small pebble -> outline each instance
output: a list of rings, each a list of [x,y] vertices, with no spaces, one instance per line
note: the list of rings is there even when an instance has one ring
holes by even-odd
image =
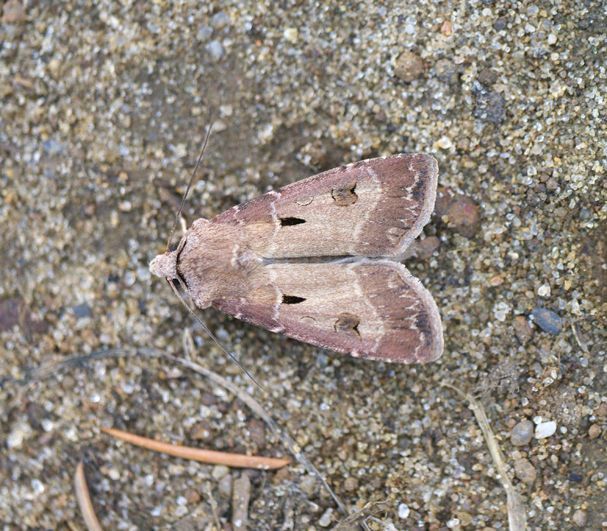
[[[210,423],[207,421],[200,421],[193,425],[191,429],[189,434],[192,439],[199,441],[210,440],[212,436],[212,431]]]
[[[528,444],[531,440],[533,436],[534,430],[534,425],[530,420],[525,419],[516,424],[512,429],[510,435],[511,443],[516,446],[522,446]]]
[[[539,307],[532,311],[531,315],[535,324],[538,326],[544,331],[554,335],[558,334],[562,330],[563,322],[560,316],[554,312],[545,308]]]
[[[398,507],[398,514],[399,518],[404,520],[408,517],[410,513],[410,509],[407,504],[403,503],[400,503]]]
[[[352,492],[357,490],[359,484],[357,479],[353,477],[348,477],[344,482],[344,489],[349,492]]]
[[[212,476],[215,480],[219,480],[229,474],[229,469],[227,466],[223,465],[218,465],[213,468],[212,472]]]
[[[420,259],[427,259],[431,257],[434,253],[440,246],[440,240],[435,236],[429,236],[421,240],[416,240],[415,256]]]
[[[494,91],[485,89],[483,85],[477,83],[478,87],[474,90],[475,102],[474,117],[478,119],[482,122],[498,125],[502,123],[506,116],[506,100],[502,94]]]
[[[0,332],[11,330],[15,325],[19,324],[19,310],[22,302],[16,298],[7,298],[9,299],[0,300]]]
[[[590,439],[594,439],[598,438],[601,434],[601,429],[599,425],[598,424],[594,424],[592,425],[591,425],[588,431],[588,435]]]
[[[309,475],[304,477],[301,481],[300,486],[301,490],[308,496],[312,496],[316,490],[316,478]]]
[[[230,19],[228,14],[222,11],[214,14],[211,20],[212,25],[216,28],[220,29],[226,26],[230,23]]]
[[[501,17],[496,19],[493,25],[494,29],[498,31],[504,30],[507,26],[507,20],[505,17]]]
[[[333,510],[332,508],[328,508],[323,514],[319,520],[318,523],[320,526],[325,528],[330,526],[331,525]]]
[[[16,449],[21,447],[24,441],[32,434],[32,430],[29,424],[24,422],[24,423],[17,423],[9,434],[6,440],[6,444],[9,449]]]
[[[519,315],[514,318],[513,323],[514,331],[517,338],[522,345],[525,345],[531,338],[533,334],[533,329],[529,323],[528,319],[525,316]]]
[[[557,424],[555,421],[547,421],[545,422],[541,422],[536,426],[535,431],[535,439],[541,439],[546,438],[552,436],[556,432]]]
[[[197,39],[201,41],[205,41],[211,37],[213,33],[213,29],[211,27],[207,26],[201,26],[198,31],[196,37]]]
[[[575,524],[579,527],[583,527],[586,525],[587,521],[587,515],[585,511],[579,509],[574,512],[572,519]]]
[[[206,45],[206,51],[210,54],[214,61],[218,61],[222,58],[224,54],[224,50],[223,46],[219,40],[213,40]]]
[[[227,474],[219,481],[218,485],[218,489],[221,496],[225,498],[230,498],[232,491],[232,485],[233,479],[231,474]]]
[[[284,38],[289,42],[295,44],[298,40],[299,33],[297,29],[297,28],[286,28],[283,33]]]
[[[528,459],[523,458],[514,460],[514,468],[516,476],[519,479],[523,482],[530,485],[534,483],[537,475],[536,469]]]
[[[197,490],[195,489],[188,489],[185,494],[185,498],[188,504],[196,504],[200,501],[201,497]]]
[[[439,80],[446,83],[455,85],[459,80],[459,74],[461,73],[461,69],[460,65],[456,65],[453,61],[445,58],[440,59],[433,64],[434,73]]]
[[[476,234],[480,226],[480,209],[477,203],[470,197],[461,194],[457,194],[451,196],[447,206],[443,215],[445,217],[448,224],[454,231],[467,238],[470,239]]]
[[[455,529],[460,527],[460,520],[457,518],[452,518],[446,522],[446,527],[450,529]]]
[[[446,37],[448,37],[452,35],[453,31],[453,26],[451,21],[449,20],[444,20],[441,26],[441,33]]]
[[[584,477],[580,474],[576,472],[571,472],[568,477],[568,480],[575,483],[579,483],[582,482],[583,478]]]
[[[424,71],[424,62],[418,55],[410,51],[405,51],[399,55],[394,64],[394,74],[400,79],[406,82],[411,82],[421,76]]]
[[[551,293],[551,289],[549,285],[545,284],[539,287],[537,291],[538,296],[543,297],[549,297]]]
[[[21,1],[22,0],[8,0],[3,7],[3,11],[2,22],[10,24],[24,21],[26,18],[25,10]]]
[[[498,76],[497,72],[493,69],[489,68],[485,68],[479,72],[478,77],[479,82],[486,86],[490,86],[494,85],[497,80]]]
[[[447,150],[454,146],[452,142],[448,136],[443,136],[438,140],[436,141],[433,147],[433,148],[437,148]]]
[[[92,317],[92,310],[90,306],[86,303],[82,303],[73,307],[72,310],[74,314],[77,319],[86,318]]]
[[[471,525],[473,520],[473,519],[472,515],[464,511],[458,511],[457,513],[457,517],[460,522],[461,527],[466,527]]]
[[[247,422],[247,428],[248,428],[251,441],[255,443],[258,448],[264,448],[266,440],[265,431],[265,426],[264,422],[258,419],[254,418]]]

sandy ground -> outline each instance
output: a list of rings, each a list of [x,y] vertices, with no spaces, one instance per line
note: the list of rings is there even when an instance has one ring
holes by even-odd
[[[195,360],[264,400],[262,395],[204,334],[162,281],[151,277],[146,265],[164,246],[212,112],[216,122],[204,166],[183,213],[188,223],[320,170],[371,156],[420,151],[435,154],[440,168],[441,201],[424,234],[441,242],[433,255],[407,264],[435,296],[445,327],[445,354],[428,366],[396,366],[356,360],[294,342],[211,311],[203,313],[208,325],[273,395],[272,416],[293,437],[351,512],[366,506],[372,529],[507,529],[505,495],[478,426],[465,401],[443,383],[477,395],[488,416],[533,529],[599,529],[607,527],[607,360],[605,355],[607,95],[607,14],[603,2],[399,2],[183,2],[145,1],[57,2],[4,2],[0,34],[0,378],[0,521],[4,528],[83,528],[71,483],[77,463],[84,458],[94,505],[106,529],[231,527],[234,513],[247,511],[250,529],[314,529],[335,526],[343,517],[325,490],[297,464],[279,473],[250,472],[251,503],[239,508],[231,500],[242,471],[181,461],[115,442],[98,430],[107,425],[181,444],[265,455],[287,455],[288,449],[245,405],[208,380],[163,359],[144,357],[144,347],[183,357],[183,330],[191,330],[197,346]],[[107,349],[130,353],[130,358],[102,357],[41,374],[35,368]]]

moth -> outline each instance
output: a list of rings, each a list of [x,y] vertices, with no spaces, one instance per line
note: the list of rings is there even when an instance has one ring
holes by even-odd
[[[357,357],[398,363],[426,363],[437,359],[443,352],[443,335],[440,315],[432,296],[401,262],[412,243],[429,220],[435,204],[438,170],[436,159],[426,154],[401,154],[356,162],[309,177],[236,206],[209,220],[200,218],[192,223],[175,250],[157,256],[150,264],[151,273],[171,281],[179,281],[198,308],[205,309],[211,306],[244,321],[313,345]]]

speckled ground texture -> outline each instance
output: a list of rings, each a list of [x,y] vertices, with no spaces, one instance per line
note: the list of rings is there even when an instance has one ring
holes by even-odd
[[[371,504],[371,529],[507,529],[505,495],[479,429],[466,403],[446,383],[476,395],[483,404],[526,508],[531,529],[599,529],[607,527],[607,362],[605,351],[607,12],[600,1],[566,2],[362,2],[52,2],[5,2],[0,29],[0,378],[0,521],[4,528],[81,528],[83,524],[72,490],[72,474],[83,457],[96,511],[107,529],[166,528],[213,529],[212,501],[224,528],[231,526],[231,486],[242,472],[161,456],[111,440],[98,429],[111,426],[181,444],[266,455],[286,455],[288,450],[244,404],[191,371],[141,356],[93,360],[19,385],[30,369],[112,347],[133,352],[148,346],[182,357],[183,331],[190,327],[198,347],[195,360],[264,399],[193,321],[163,282],[149,275],[147,262],[162,251],[213,110],[216,122],[204,166],[184,211],[186,221],[212,216],[244,200],[344,162],[400,152],[430,152],[439,160],[441,200],[424,234],[441,243],[431,256],[407,263],[434,295],[444,320],[446,352],[438,362],[425,366],[395,366],[355,360],[306,346],[207,310],[206,322],[275,398],[271,412],[351,510]],[[297,464],[279,473],[252,472],[249,529],[315,529],[334,526],[342,518],[326,492]]]

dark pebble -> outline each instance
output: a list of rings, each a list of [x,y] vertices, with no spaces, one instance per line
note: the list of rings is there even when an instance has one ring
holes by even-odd
[[[562,329],[563,321],[559,315],[552,311],[545,308],[537,308],[532,311],[531,315],[536,325],[540,327],[544,331],[554,335],[558,334]]]
[[[501,17],[497,19],[496,19],[493,25],[493,26],[496,31],[500,31],[506,28],[507,26],[507,20],[505,17]]]
[[[88,304],[87,303],[84,303],[77,305],[72,308],[74,314],[78,319],[91,317],[92,315],[92,310]]]
[[[490,68],[485,68],[479,72],[478,77],[478,81],[487,87],[494,85],[497,80],[498,76],[497,72]]]
[[[21,302],[19,299],[13,298],[0,300],[0,332],[11,330],[16,325],[19,323],[19,310]]]
[[[479,84],[473,91],[476,99],[475,103],[474,116],[481,121],[498,125],[504,121],[506,112],[505,103],[505,99],[503,95],[499,93],[485,89],[482,85]]]

